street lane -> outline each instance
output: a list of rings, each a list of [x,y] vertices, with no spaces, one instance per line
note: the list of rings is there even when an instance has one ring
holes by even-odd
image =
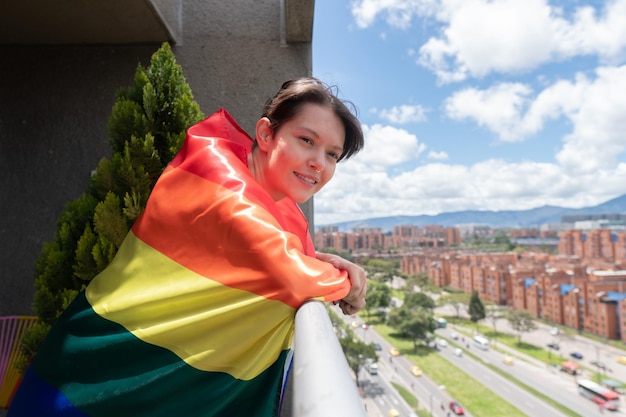
[[[508,373],[521,382],[585,417],[591,417],[603,415],[596,404],[580,395],[577,390],[576,378],[558,370],[535,361],[531,358],[527,358],[515,351],[509,352],[513,358],[513,365],[507,365],[503,363],[503,358],[508,355],[492,349],[484,351],[475,347],[470,343],[471,349],[463,348],[466,353],[461,359],[452,354],[453,349],[444,350],[440,353],[461,369],[475,377],[481,376],[477,379],[530,416],[561,415],[559,411],[521,388],[516,391],[507,392],[510,385],[518,386],[491,370],[488,377],[483,375],[486,363],[496,367]],[[449,338],[454,329],[450,325],[449,328],[436,330],[439,334]],[[523,392],[526,399],[522,403],[513,402],[512,398],[518,398],[519,392]],[[467,354],[468,350],[479,359],[477,361]],[[611,415],[623,415],[623,410],[616,412],[611,412]],[[465,366],[470,362],[474,363],[470,366]]]
[[[465,353],[469,349],[465,346],[470,343],[469,351],[476,356],[478,361],[466,353],[460,358],[454,355],[455,341],[449,337],[453,329],[450,325],[448,329],[438,329],[437,334],[447,338],[450,345],[446,348],[440,348],[440,354],[452,363],[519,409],[530,417],[551,416],[558,417],[565,416],[560,411],[487,367],[487,363],[509,373],[521,382],[548,396],[585,417],[593,417],[605,415],[593,402],[581,396],[577,391],[576,380],[571,376],[546,365],[537,363],[531,358],[520,360],[521,354],[515,352],[514,366],[506,365],[501,360],[506,355],[493,349],[484,351],[472,345],[471,338],[465,336],[465,343],[458,343]],[[410,362],[403,356],[393,357],[390,362],[389,350],[390,344],[381,336],[376,333],[374,325],[364,330],[361,318],[346,317],[338,310],[340,317],[350,326],[354,321],[357,327],[351,327],[355,334],[367,343],[375,342],[381,344],[383,350],[379,352],[379,376],[370,376],[364,369],[359,377],[369,385],[364,387],[364,394],[377,402],[376,411],[371,411],[368,407],[368,416],[375,417],[381,416],[386,417],[390,407],[396,408],[403,413],[409,413],[409,408],[397,393],[391,382],[400,384],[413,393],[423,408],[434,410],[436,416],[446,416],[448,409],[441,410],[440,404],[447,404],[451,399],[447,392],[436,385],[427,375],[416,377],[409,373]],[[624,415],[624,409],[617,412],[609,412],[613,416]],[[531,343],[529,335],[524,334],[523,339]],[[543,341],[547,340],[546,335],[547,330],[543,329]],[[506,331],[504,325],[498,325],[499,330]],[[471,416],[468,409],[466,415]]]

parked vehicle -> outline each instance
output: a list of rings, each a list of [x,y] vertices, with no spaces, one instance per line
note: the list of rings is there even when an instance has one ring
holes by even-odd
[[[560,348],[559,344],[555,343],[549,343],[547,346],[552,349],[555,350],[559,350]]]

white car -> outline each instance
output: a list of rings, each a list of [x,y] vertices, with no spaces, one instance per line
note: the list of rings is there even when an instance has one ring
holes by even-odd
[[[444,339],[438,339],[437,344],[441,347],[447,347],[448,345],[447,341]]]
[[[463,352],[462,349],[458,348],[457,347],[454,351],[454,354],[459,357],[462,357],[463,356]]]

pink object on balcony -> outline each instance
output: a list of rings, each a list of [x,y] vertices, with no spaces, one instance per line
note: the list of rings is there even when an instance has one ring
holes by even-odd
[[[7,316],[5,317],[0,317],[0,408],[7,408],[14,393],[23,375],[13,366],[23,355],[19,348],[21,339],[25,331],[33,325],[37,321],[37,317],[29,316]]]

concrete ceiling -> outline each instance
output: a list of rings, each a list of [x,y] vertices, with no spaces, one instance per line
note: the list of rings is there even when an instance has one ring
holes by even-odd
[[[175,42],[177,13],[181,0],[22,0],[17,1],[4,1],[0,15],[0,44],[9,45],[52,45],[75,44],[125,44]]]
[[[0,45],[65,45],[88,44],[138,44],[182,41],[182,0],[9,0],[4,2],[0,16]],[[286,42],[311,42],[313,20],[314,0],[283,0]]]

